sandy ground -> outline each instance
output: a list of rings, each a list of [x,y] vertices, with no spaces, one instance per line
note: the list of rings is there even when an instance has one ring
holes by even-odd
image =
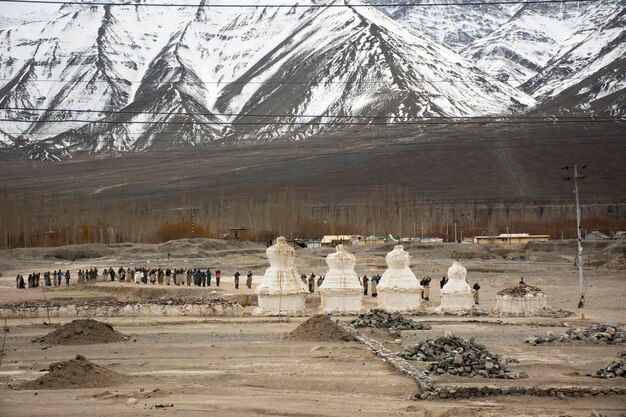
[[[360,343],[298,342],[283,339],[281,335],[296,328],[305,318],[286,321],[249,317],[250,307],[243,318],[208,319],[184,317],[101,318],[132,338],[126,342],[81,346],[48,346],[30,341],[51,331],[41,320],[8,320],[5,354],[0,371],[0,416],[113,416],[165,414],[187,416],[348,416],[352,415],[375,416],[533,416],[590,416],[593,409],[605,415],[616,416],[626,413],[626,397],[612,396],[557,399],[540,397],[508,396],[464,400],[412,401],[409,397],[416,392],[415,381],[396,373]],[[437,377],[435,382],[475,385],[625,386],[624,380],[601,380],[584,376],[616,358],[625,345],[596,345],[580,344],[531,346],[523,342],[526,337],[607,320],[626,322],[626,272],[599,266],[584,268],[589,282],[587,320],[581,323],[576,316],[564,319],[483,317],[477,318],[417,317],[432,324],[431,331],[402,331],[399,340],[383,331],[369,332],[397,352],[410,343],[450,332],[465,337],[474,337],[494,353],[518,358],[521,363],[510,365],[515,371],[526,371],[530,378],[517,381],[471,379],[447,376]],[[237,299],[254,292],[243,284],[235,291],[231,275],[235,270],[256,272],[253,289],[267,265],[261,245],[238,250],[209,250],[200,258],[186,258],[175,252],[168,263],[152,251],[136,249],[134,258],[120,255],[117,249],[102,259],[97,257],[72,261],[46,258],[49,249],[0,252],[0,303],[44,299],[41,289],[15,290],[14,274],[59,268],[73,272],[81,268],[142,264],[210,266],[224,270],[226,275],[220,288],[173,287],[104,282],[46,289],[47,299],[129,300],[159,298],[223,297]],[[434,280],[427,309],[434,309],[439,303],[438,281],[450,265],[453,254],[475,249],[479,257],[460,260],[468,269],[468,282],[481,282],[481,306],[489,312],[495,305],[495,293],[524,277],[525,281],[544,289],[550,305],[575,312],[578,292],[578,278],[569,247],[537,251],[521,251],[494,258],[483,250],[463,245],[440,245],[433,248],[409,247],[417,277],[429,274]],[[10,388],[22,381],[37,378],[52,362],[70,359],[79,353],[98,364],[132,377],[129,382],[104,389],[93,389],[21,391]],[[358,274],[384,272],[384,256],[389,246],[356,249]],[[323,274],[325,270],[324,257],[330,250],[298,251],[298,267],[301,272]],[[307,303],[312,312],[320,303],[318,294],[309,295]],[[365,305],[373,308],[376,300],[366,296]],[[132,396],[140,401],[131,407],[125,403]],[[70,320],[56,319],[53,326]]]

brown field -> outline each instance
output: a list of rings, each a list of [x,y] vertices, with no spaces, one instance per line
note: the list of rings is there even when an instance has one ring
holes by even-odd
[[[605,416],[621,416],[626,409],[626,397],[613,395],[577,398],[505,396],[458,400],[413,401],[409,397],[416,392],[416,382],[395,372],[363,345],[355,342],[301,342],[282,338],[307,318],[280,319],[251,317],[249,306],[242,317],[95,317],[130,337],[127,341],[108,344],[80,345],[44,345],[30,341],[51,332],[51,326],[42,325],[45,319],[9,319],[4,358],[0,369],[0,416],[116,416],[161,414],[187,416],[511,416],[591,416],[592,409]],[[447,376],[435,377],[435,382],[463,384],[500,385],[625,387],[625,380],[605,380],[586,377],[616,357],[625,345],[575,344],[530,346],[522,341],[528,336],[611,320],[626,323],[626,261],[623,257],[624,241],[585,245],[585,275],[589,283],[587,317],[584,323],[575,316],[563,319],[540,318],[458,317],[415,317],[433,325],[430,331],[401,331],[399,342],[385,332],[368,332],[395,352],[418,340],[439,336],[447,332],[476,339],[494,353],[517,357],[521,363],[511,365],[514,370],[527,372],[529,379],[514,381],[471,379]],[[3,304],[33,301],[44,303],[41,289],[15,290],[14,274],[57,269],[76,271],[80,268],[141,265],[160,266],[209,266],[222,269],[225,277],[221,288],[173,287],[101,281],[46,289],[47,299],[53,302],[168,299],[223,298],[237,300],[254,293],[243,285],[238,291],[233,288],[232,273],[253,269],[255,286],[268,265],[262,245],[197,239],[170,242],[162,245],[87,245],[75,247],[19,249],[0,252],[0,283]],[[489,312],[495,305],[495,292],[516,283],[522,275],[526,281],[543,289],[551,306],[575,312],[578,290],[577,269],[573,266],[574,242],[566,241],[497,249],[455,244],[407,245],[417,277],[432,276],[431,301],[424,309],[431,312],[439,303],[438,279],[445,274],[452,260],[459,257],[468,270],[468,281],[481,283],[481,306]],[[98,365],[131,377],[110,387],[55,390],[17,390],[11,387],[40,376],[50,363],[72,359],[79,353]],[[357,258],[357,273],[370,275],[384,272],[384,256],[393,245],[350,248]],[[322,274],[327,270],[323,259],[331,249],[297,250],[297,265],[299,272]],[[318,293],[308,296],[307,303],[312,314],[320,304]],[[375,307],[375,300],[370,297],[363,298],[366,307]],[[52,319],[53,328],[71,319]],[[130,396],[139,399],[136,405],[126,405]]]

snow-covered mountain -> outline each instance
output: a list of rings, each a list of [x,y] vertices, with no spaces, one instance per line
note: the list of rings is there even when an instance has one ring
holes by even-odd
[[[388,9],[333,3],[344,7],[325,7],[332,4],[317,0],[284,3],[285,7],[210,8],[204,0],[198,1],[198,7],[147,7],[139,0],[129,6],[62,6],[53,18],[0,28],[0,146],[39,158],[68,157],[78,152],[122,152],[203,144],[216,141],[300,139],[355,123],[404,121],[411,117],[466,116],[524,113],[538,104],[519,84],[531,80],[522,87],[539,98],[552,97],[570,86],[566,76],[561,78],[562,87],[547,90],[545,85],[558,81],[559,58],[578,57],[575,46],[588,42],[581,51],[600,53],[592,48],[595,34],[602,33],[599,26],[580,38],[546,57],[534,73],[520,71],[512,64],[509,78],[484,62],[493,51],[483,44],[485,39],[497,38],[503,27],[527,16],[520,6],[490,6],[491,14],[481,8],[459,7],[450,16],[449,35],[443,35],[444,8],[430,8],[422,18],[401,8]],[[596,62],[597,71],[620,52],[624,44],[623,39],[600,62],[587,55],[588,64],[571,64],[571,71],[581,71]],[[620,79],[611,81],[610,92],[619,87]],[[543,67],[544,80],[535,77]],[[321,7],[301,7],[312,3]]]

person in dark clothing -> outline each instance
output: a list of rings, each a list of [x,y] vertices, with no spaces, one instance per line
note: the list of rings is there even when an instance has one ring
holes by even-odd
[[[25,287],[25,283],[24,279],[22,275],[18,275],[19,280],[18,281],[18,289],[24,289]]]
[[[429,295],[431,278],[429,276],[425,276],[420,282],[420,283],[423,287],[422,297],[425,301],[429,301]]]
[[[314,292],[315,282],[315,275],[313,272],[310,277],[308,279],[308,288],[310,293],[312,293]]]
[[[366,296],[368,295],[368,286],[369,280],[367,276],[368,275],[364,275],[362,280],[362,284],[365,297]]]
[[[65,274],[66,287],[67,286],[71,285],[70,284],[70,272],[68,269]]]
[[[221,270],[217,269],[215,273],[216,285],[218,287],[220,286],[221,274],[222,274]]]
[[[444,287],[448,280],[446,276],[443,276],[441,280],[440,281],[440,289],[442,289]]]
[[[241,274],[237,271],[234,275],[234,277],[235,289],[239,289],[239,278]]]
[[[210,287],[211,285],[212,273],[210,269],[211,268],[207,268],[206,274],[207,282],[207,286]]]
[[[473,297],[476,305],[480,304],[479,303],[479,294],[480,286],[477,281],[473,286]]]

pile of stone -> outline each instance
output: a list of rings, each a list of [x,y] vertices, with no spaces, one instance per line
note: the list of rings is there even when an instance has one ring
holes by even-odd
[[[600,370],[596,371],[595,375],[587,375],[592,376],[599,378],[612,378],[619,377],[626,378],[626,350],[620,353],[618,361],[613,361],[607,364],[602,368]]]
[[[587,328],[582,328],[570,329],[563,333],[556,335],[551,332],[547,332],[546,336],[532,336],[527,338],[525,342],[533,346],[538,344],[559,342],[563,343],[575,341],[582,341],[590,343],[600,343],[613,344],[624,343],[626,340],[626,327],[615,322],[609,322],[601,324],[594,324]]]
[[[373,309],[368,312],[360,315],[351,323],[354,327],[365,327],[380,328],[396,330],[430,330],[431,326],[427,324],[414,321],[414,320],[405,318],[403,315],[397,312],[392,313],[388,313],[381,309]]]
[[[472,337],[468,340],[453,335],[438,338],[434,340],[430,339],[416,345],[407,347],[400,356],[406,359],[433,362],[429,368],[430,374],[449,374],[472,378],[476,376],[488,378],[519,379],[528,376],[523,372],[519,373],[511,371],[502,361],[499,355],[495,355],[489,352],[484,345],[477,343]]]

